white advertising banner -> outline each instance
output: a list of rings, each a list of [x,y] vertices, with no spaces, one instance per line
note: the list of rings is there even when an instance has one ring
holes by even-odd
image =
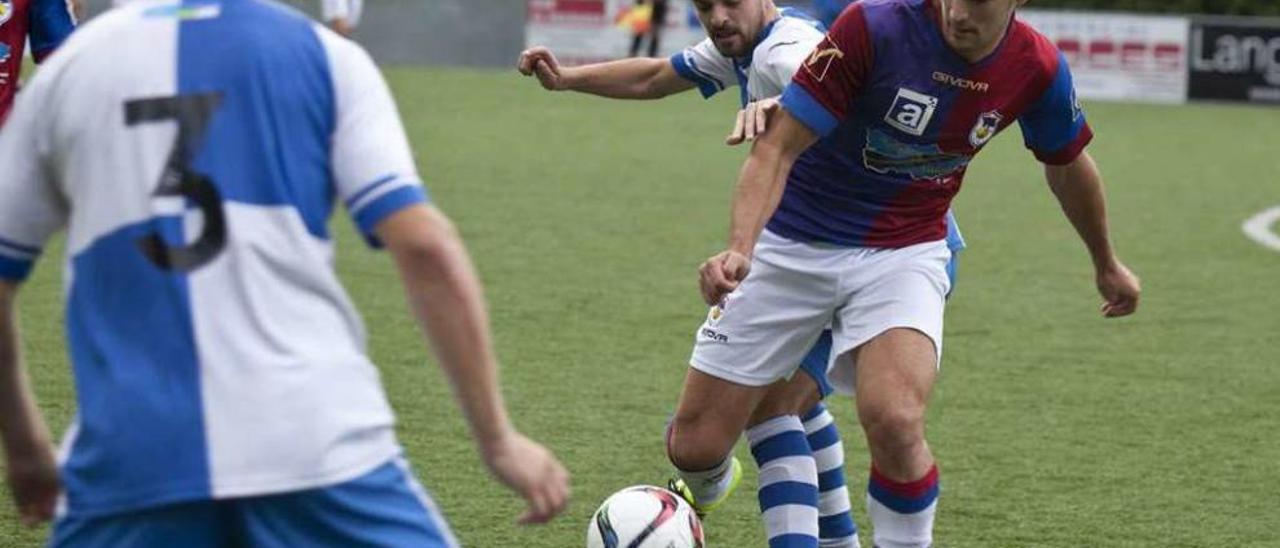
[[[1019,10],[1019,17],[1055,42],[1065,55],[1072,70],[1079,95],[1087,99],[1171,103],[1185,103],[1188,93],[1188,75],[1189,19],[1181,17],[1026,10]]]
[[[580,64],[627,57],[633,39],[631,31],[619,23],[619,18],[635,5],[634,0],[527,0],[528,18],[526,29],[526,46],[540,45],[549,47],[565,64]],[[705,35],[692,13],[689,0],[669,0],[667,13],[661,29],[658,56],[668,56],[703,39]],[[648,38],[639,51],[643,55],[648,53]]]

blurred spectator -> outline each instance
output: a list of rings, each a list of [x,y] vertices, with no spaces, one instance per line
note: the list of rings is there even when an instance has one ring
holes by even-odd
[[[666,16],[668,5],[668,0],[638,0],[637,4],[651,4],[650,24],[642,28],[644,32],[637,32],[633,35],[633,39],[629,54],[630,57],[637,57],[643,40],[646,34],[649,38],[648,57],[656,57],[660,46],[660,36]]]
[[[321,0],[322,19],[331,29],[345,37],[350,38],[359,22],[363,5],[363,0]]]

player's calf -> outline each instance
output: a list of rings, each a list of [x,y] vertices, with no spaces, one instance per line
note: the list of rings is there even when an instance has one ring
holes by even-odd
[[[669,458],[677,472],[677,477],[668,481],[668,489],[685,499],[693,508],[699,517],[704,517],[728,499],[740,481],[743,469],[737,458],[731,455],[732,444],[727,451],[719,453],[705,452],[706,447],[696,447],[697,452],[677,453],[676,446],[694,447],[690,441],[679,442],[674,434],[678,424],[674,420],[667,430],[667,449]],[[714,462],[709,466],[704,465],[708,462]]]
[[[669,484],[672,489],[686,498],[699,514],[705,514],[721,504],[736,486],[741,476],[741,466],[731,454],[733,447],[745,428],[752,411],[764,396],[767,387],[748,386],[721,379],[691,368],[687,376],[679,404],[667,432],[667,453],[679,476]]]
[[[747,434],[753,456],[759,465],[759,482],[758,501],[764,520],[770,548],[818,548],[818,477],[816,465],[799,417],[795,415],[784,415],[767,420],[748,429]]]
[[[795,397],[804,427],[808,444],[813,453],[818,473],[819,501],[819,547],[824,548],[860,548],[856,524],[853,519],[844,470],[844,449],[840,433],[833,417],[821,400],[834,391],[827,378],[827,368],[833,345],[832,333],[828,330],[823,332],[814,346],[801,362],[801,371],[806,374],[794,376],[808,389]]]
[[[881,548],[924,548],[932,545],[932,531],[938,493],[938,471],[924,436],[925,412],[936,372],[936,355],[933,341],[919,331],[908,329],[890,329],[857,350],[856,388],[859,419],[865,431],[872,458],[872,467],[867,496],[868,512],[872,525],[875,545]]]
[[[699,423],[681,422],[677,416],[667,428],[667,450],[669,459],[677,471],[677,477],[669,481],[668,488],[686,499],[700,516],[704,516],[727,499],[740,480],[742,471],[740,463],[731,454],[733,443],[716,443],[720,433],[717,429],[699,428]],[[706,437],[699,437],[699,431],[706,432]]]
[[[824,548],[860,548],[856,523],[853,519],[848,488],[844,471],[844,447],[834,418],[823,403],[819,403],[808,411],[802,418],[807,441],[813,453],[818,476],[819,500],[819,547]]]
[[[939,488],[937,468],[923,436],[923,417],[907,410],[892,410],[884,413],[870,414],[863,422],[872,456],[872,467],[868,484],[867,509],[872,526],[875,545],[880,548],[924,548],[931,545],[933,524]]]

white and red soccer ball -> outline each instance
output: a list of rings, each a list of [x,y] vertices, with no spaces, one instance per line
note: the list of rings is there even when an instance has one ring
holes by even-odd
[[[689,504],[677,495],[666,489],[652,486],[640,485],[625,488],[615,493],[605,500],[591,518],[587,532],[587,548],[704,548],[705,542],[701,522]]]

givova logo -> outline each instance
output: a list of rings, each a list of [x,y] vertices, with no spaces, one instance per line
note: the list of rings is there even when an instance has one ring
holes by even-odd
[[[923,135],[938,105],[938,99],[906,88],[899,88],[898,92],[885,117],[885,121],[894,127],[902,131],[915,136]]]

